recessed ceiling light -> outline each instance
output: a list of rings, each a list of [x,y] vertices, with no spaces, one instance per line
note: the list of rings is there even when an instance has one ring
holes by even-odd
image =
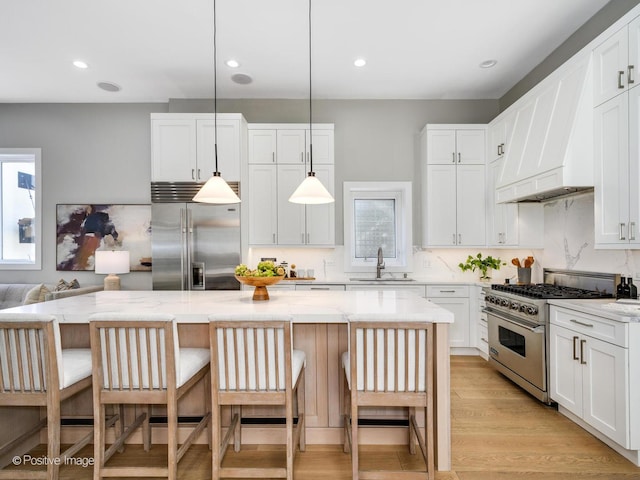
[[[491,59],[490,60],[486,60],[479,64],[479,67],[482,68],[490,68],[496,65],[497,64],[497,60]]]
[[[226,65],[231,68],[237,68],[240,66],[239,62],[233,59],[231,59],[226,62]]]
[[[98,82],[97,85],[100,88],[108,92],[118,92],[122,89],[121,88],[120,86],[112,82]]]
[[[357,67],[362,67],[366,65],[366,60],[363,58],[358,58],[354,61],[354,65]]]
[[[86,62],[79,60],[75,60],[73,63],[74,66],[80,69],[86,69],[88,68],[88,64]]]

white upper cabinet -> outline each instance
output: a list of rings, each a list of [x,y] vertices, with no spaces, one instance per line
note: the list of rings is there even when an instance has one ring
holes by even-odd
[[[427,131],[427,164],[466,164],[485,165],[485,129],[446,129],[436,129]]]
[[[306,130],[302,129],[295,130],[285,129],[277,129],[277,143],[278,147],[277,158],[277,163],[282,164],[293,164],[304,165],[306,161]]]
[[[459,125],[427,125],[422,133],[422,153],[426,156],[423,160],[423,241],[425,247],[442,246],[482,246],[486,244],[485,161],[486,145],[485,141],[486,131],[485,126]]]
[[[277,140],[277,131],[275,130],[266,129],[256,130],[250,129],[248,132],[248,156],[249,164],[276,164]]]
[[[240,119],[231,119],[217,118],[218,171],[225,180],[234,181],[240,180],[241,136]],[[197,175],[198,181],[205,181],[209,179],[215,170],[215,126],[216,122],[212,119],[197,119],[196,124],[197,148]]]
[[[619,30],[594,49],[594,106],[597,106],[634,87],[638,84],[638,68],[640,64],[640,16]]]
[[[335,242],[335,203],[319,205],[303,205],[291,203],[288,199],[308,173],[310,166],[310,131],[307,124],[250,124],[248,134],[250,207],[249,230],[249,245],[314,246],[333,246]],[[313,125],[313,168],[316,176],[334,196],[334,130],[331,124]]]
[[[597,65],[594,71],[595,98],[594,121],[595,168],[595,247],[600,248],[640,248],[640,189],[637,184],[640,174],[640,89],[635,88],[638,83],[636,75],[639,62],[640,16],[618,31],[593,50]],[[612,68],[618,68],[620,82],[611,87],[611,82],[604,84]]]
[[[151,133],[152,181],[196,181],[197,166],[196,145],[196,122],[194,118],[157,118],[151,117]]]
[[[488,126],[488,154],[487,159],[492,160],[500,158],[503,158],[508,148],[513,127],[513,121],[514,113],[511,111],[507,111],[492,121]]]
[[[215,169],[214,138],[214,114],[151,114],[151,153],[152,163],[151,181],[156,182],[170,182],[187,181],[203,182],[210,178]],[[225,180],[238,182],[246,148],[243,144],[246,140],[246,122],[241,114],[218,114],[217,123],[218,168]]]
[[[638,181],[640,173],[640,89],[634,88],[606,102],[595,109],[596,180],[595,197],[595,235],[596,247],[605,248],[638,248],[640,244],[640,192]]]
[[[277,245],[277,176],[276,165],[262,164],[250,164],[248,170],[250,187],[248,190],[248,194],[249,236],[249,244],[254,245]]]

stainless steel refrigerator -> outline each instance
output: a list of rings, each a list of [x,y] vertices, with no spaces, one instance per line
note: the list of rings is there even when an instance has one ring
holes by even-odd
[[[240,290],[240,284],[234,277],[234,267],[240,263],[241,258],[239,205],[216,205],[182,202],[178,203],[152,203],[152,273],[154,290]]]

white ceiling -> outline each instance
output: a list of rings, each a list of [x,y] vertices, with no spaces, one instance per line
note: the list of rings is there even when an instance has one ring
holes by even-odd
[[[593,15],[606,4],[608,0],[314,0],[312,13],[313,53],[313,98],[462,99],[498,99]],[[1,0],[0,7],[0,103],[29,102],[165,102],[170,98],[213,98],[213,0]],[[308,98],[308,3],[304,0],[217,0],[218,46],[218,98]],[[114,82],[123,88],[119,93],[106,93],[95,86],[100,81]],[[252,76],[253,83],[240,86],[229,79],[234,72]],[[489,58],[499,60],[493,69],[481,69],[478,65]],[[235,71],[223,64],[232,56],[242,64]],[[80,70],[71,65],[76,58],[88,62],[89,69]],[[352,61],[360,55],[369,63],[357,70]]]

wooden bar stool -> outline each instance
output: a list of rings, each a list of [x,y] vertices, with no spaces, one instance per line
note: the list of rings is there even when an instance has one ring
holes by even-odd
[[[11,451],[46,425],[48,438],[47,445],[47,456],[49,460],[60,459],[60,462],[51,461],[47,463],[46,470],[32,471],[9,469],[0,470],[0,479],[40,479],[57,480],[59,475],[59,463],[64,463],[64,459],[72,456],[91,441],[94,432],[89,433],[64,452],[60,454],[60,413],[61,402],[91,387],[91,351],[87,349],[62,349],[58,322],[54,316],[49,315],[0,313],[0,406],[16,407],[21,406],[46,407],[46,417],[33,428],[11,441],[0,449],[0,456]]]
[[[154,314],[95,314],[90,317],[90,332],[94,380],[93,397],[95,422],[94,455],[95,459],[94,480],[106,477],[166,477],[170,480],[176,480],[178,463],[189,447],[210,421],[210,353],[208,348],[180,348],[175,320],[172,315]],[[126,440],[138,427],[142,427],[144,450],[149,451],[151,443],[150,405],[163,404],[167,406],[167,421],[168,465],[148,467],[125,466],[121,467],[105,465],[110,457],[118,450],[122,449]],[[202,418],[182,445],[178,446],[178,405],[180,398],[202,379],[207,382],[205,386],[205,411]],[[105,405],[131,404],[144,405],[143,411],[107,449],[105,439]]]
[[[431,322],[403,321],[388,322],[362,319],[358,316],[351,316],[349,328],[349,351],[342,354],[342,359],[345,375],[345,401],[344,406],[345,452],[351,451],[353,479],[382,478],[394,479],[399,478],[434,479],[433,379],[433,332]],[[359,407],[378,407],[395,406],[408,407],[409,451],[415,454],[415,441],[417,440],[426,465],[426,471],[419,472],[407,471],[360,471],[358,449],[359,419]],[[416,408],[424,408],[426,443],[415,417]]]
[[[217,365],[213,370],[212,383],[212,412],[214,420],[212,448],[212,478],[217,480],[222,477],[246,477],[293,478],[293,461],[298,443],[301,452],[305,450],[304,391],[305,352],[292,349],[291,316],[277,318],[267,315],[212,315],[210,327],[211,354]],[[222,462],[227,448],[233,436],[234,451],[240,451],[241,438],[242,405],[284,405],[286,424],[286,468],[245,468],[222,467]],[[220,409],[226,405],[233,407],[231,423],[223,438],[220,423]],[[297,393],[297,423],[294,430],[294,393]]]

